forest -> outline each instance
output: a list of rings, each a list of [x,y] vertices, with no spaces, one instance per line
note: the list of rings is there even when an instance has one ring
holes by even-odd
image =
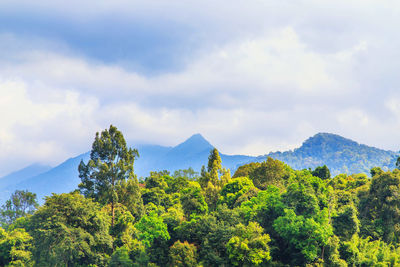
[[[199,174],[190,168],[172,173],[168,171],[152,172],[144,179],[138,179],[134,170],[134,162],[141,152],[127,146],[123,134],[112,124],[108,129],[96,134],[88,162],[81,162],[78,171],[81,182],[74,192],[47,196],[43,205],[39,206],[34,192],[18,189],[1,208],[0,249],[0,266],[279,266],[400,266],[400,172],[398,168],[388,171],[376,166],[370,170],[370,177],[364,174],[340,174],[332,177],[326,165],[310,169],[296,170],[281,161],[268,157],[265,161],[241,165],[233,175],[223,167],[218,150],[213,149]],[[396,166],[400,168],[400,159]]]

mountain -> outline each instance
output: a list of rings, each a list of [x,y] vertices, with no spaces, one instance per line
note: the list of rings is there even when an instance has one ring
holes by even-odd
[[[146,177],[150,171],[158,171],[167,170],[172,173],[176,170],[192,167],[195,171],[200,172],[202,165],[207,165],[210,150],[214,148],[201,134],[195,134],[182,143],[181,143],[174,147],[167,147],[143,145],[138,147],[140,156],[135,163],[135,173],[140,177]],[[255,159],[255,157],[240,155],[234,155],[236,156],[220,154],[223,166],[232,170],[236,170],[237,166],[244,163]]]
[[[298,148],[292,151],[270,153],[262,156],[256,157],[241,155],[230,155],[220,154],[223,166],[230,169],[232,174],[241,165],[256,161],[264,161],[268,156],[283,161],[295,169],[313,168],[326,164],[334,175],[341,173],[368,173],[372,167],[379,166],[385,169],[392,169],[399,153],[363,145],[335,134],[325,133],[320,133],[308,139]],[[88,152],[70,159],[51,169],[47,166],[33,165],[4,177],[0,179],[0,204],[4,202],[16,189],[26,189],[37,194],[41,204],[44,197],[56,193],[68,192],[76,189],[80,181],[78,174],[78,166],[81,160],[88,161],[90,153]],[[210,151],[213,147],[201,134],[196,134],[174,147],[154,145],[129,145],[138,149],[140,157],[135,160],[135,172],[139,178],[148,176],[150,171],[158,171],[167,170],[172,173],[176,170],[192,167],[195,171],[200,172],[201,166],[207,164]]]
[[[0,186],[3,190],[1,191],[0,198],[0,203],[2,203],[6,200],[7,200],[9,195],[11,195],[17,188],[18,190],[18,184],[32,177],[33,176],[43,173],[51,169],[51,166],[39,164],[32,164],[18,171],[14,172],[11,173],[1,178],[0,179]]]
[[[199,134],[195,134],[182,143],[174,147],[169,147],[154,145],[131,145],[139,150],[139,156],[135,161],[135,172],[139,178],[148,176],[150,171],[158,171],[167,170],[172,173],[176,170],[192,167],[195,171],[200,172],[201,166],[207,164],[210,151],[213,147],[204,137]],[[20,181],[0,187],[1,196],[0,203],[2,203],[9,198],[10,194],[17,189],[24,190],[28,190],[37,194],[40,203],[43,203],[43,198],[54,193],[61,193],[75,190],[80,182],[78,175],[78,166],[81,160],[88,162],[90,155],[89,151],[76,157],[70,159],[53,168],[42,173],[34,173],[29,177]],[[255,159],[255,157],[236,155],[235,156],[220,154],[223,166],[234,170],[239,165]]]
[[[336,175],[340,173],[364,173],[369,174],[370,168],[378,166],[387,169],[393,169],[399,153],[380,149],[361,144],[354,141],[335,134],[327,133],[319,133],[308,139],[298,148],[292,151],[270,153],[262,157],[258,157],[257,161],[263,161],[267,156],[283,161],[295,169],[313,168],[323,165],[327,165],[330,170],[332,175]]]
[[[0,203],[4,203],[4,201],[8,199],[12,192],[16,190],[28,190],[37,194],[39,200],[42,200],[43,197],[51,195],[52,192],[57,193],[68,192],[76,189],[80,180],[78,176],[78,166],[81,160],[87,161],[89,158],[89,153],[85,153],[73,158],[67,160],[54,168],[46,169],[41,172],[35,172],[23,179],[16,180],[14,183],[9,183],[5,186],[0,186]],[[0,179],[1,182],[5,178],[11,176],[9,175]],[[24,170],[24,169],[18,172],[18,173]]]

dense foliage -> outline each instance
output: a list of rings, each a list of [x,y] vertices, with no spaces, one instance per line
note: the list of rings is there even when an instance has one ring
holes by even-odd
[[[332,178],[327,166],[319,166],[312,170],[295,170],[277,159],[268,158],[263,162],[246,164],[238,168],[232,178],[228,169],[223,169],[220,155],[216,149],[211,149],[208,161],[199,176],[191,170],[176,171],[172,176],[168,171],[150,173],[148,177],[139,183],[133,171],[133,162],[138,153],[128,148],[122,134],[113,126],[96,136],[90,160],[79,167],[82,183],[76,191],[70,193],[48,196],[43,206],[37,207],[34,194],[20,190],[4,205],[0,214],[3,224],[0,230],[0,266],[400,266],[400,170],[384,171],[378,167],[371,169],[371,179],[364,174],[341,174]]]

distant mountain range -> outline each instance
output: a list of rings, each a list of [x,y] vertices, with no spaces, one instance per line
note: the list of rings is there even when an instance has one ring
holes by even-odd
[[[221,153],[222,165],[227,168],[231,169],[232,174],[241,165],[252,162],[265,160],[269,156],[283,161],[296,169],[313,168],[326,164],[334,175],[341,173],[368,173],[372,167],[379,166],[385,169],[392,169],[399,153],[366,146],[334,134],[320,133],[304,141],[302,146],[292,151],[270,153],[265,155],[256,157],[241,155],[226,155]],[[41,204],[44,197],[56,193],[68,192],[76,189],[80,181],[78,174],[78,166],[81,160],[88,161],[90,152],[88,152],[67,160],[54,168],[47,166],[35,164],[0,178],[0,203],[4,203],[16,189],[26,189],[37,194]],[[179,169],[186,169],[190,167],[199,172],[202,166],[207,164],[209,154],[213,146],[199,134],[195,134],[184,142],[174,147],[168,147],[156,145],[132,145],[139,150],[140,157],[135,162],[135,173],[140,177],[145,177],[152,171],[168,170],[172,172]]]

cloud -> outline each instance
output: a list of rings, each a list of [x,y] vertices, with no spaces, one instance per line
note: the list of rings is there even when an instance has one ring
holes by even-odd
[[[259,154],[295,148],[306,138],[320,131],[338,133],[361,142],[389,149],[398,149],[397,137],[393,133],[399,130],[400,115],[397,71],[399,59],[397,49],[400,40],[397,35],[398,18],[390,7],[399,5],[390,1],[378,5],[373,1],[336,1],[328,6],[318,1],[238,1],[234,3],[223,1],[171,1],[164,3],[149,1],[87,1],[79,4],[74,0],[64,5],[52,1],[24,2],[20,9],[11,1],[2,1],[0,7],[0,112],[8,115],[0,117],[0,160],[4,163],[0,173],[4,173],[22,165],[37,161],[56,163],[89,149],[95,132],[114,124],[134,143],[151,143],[174,145],[199,131],[224,153]]]

